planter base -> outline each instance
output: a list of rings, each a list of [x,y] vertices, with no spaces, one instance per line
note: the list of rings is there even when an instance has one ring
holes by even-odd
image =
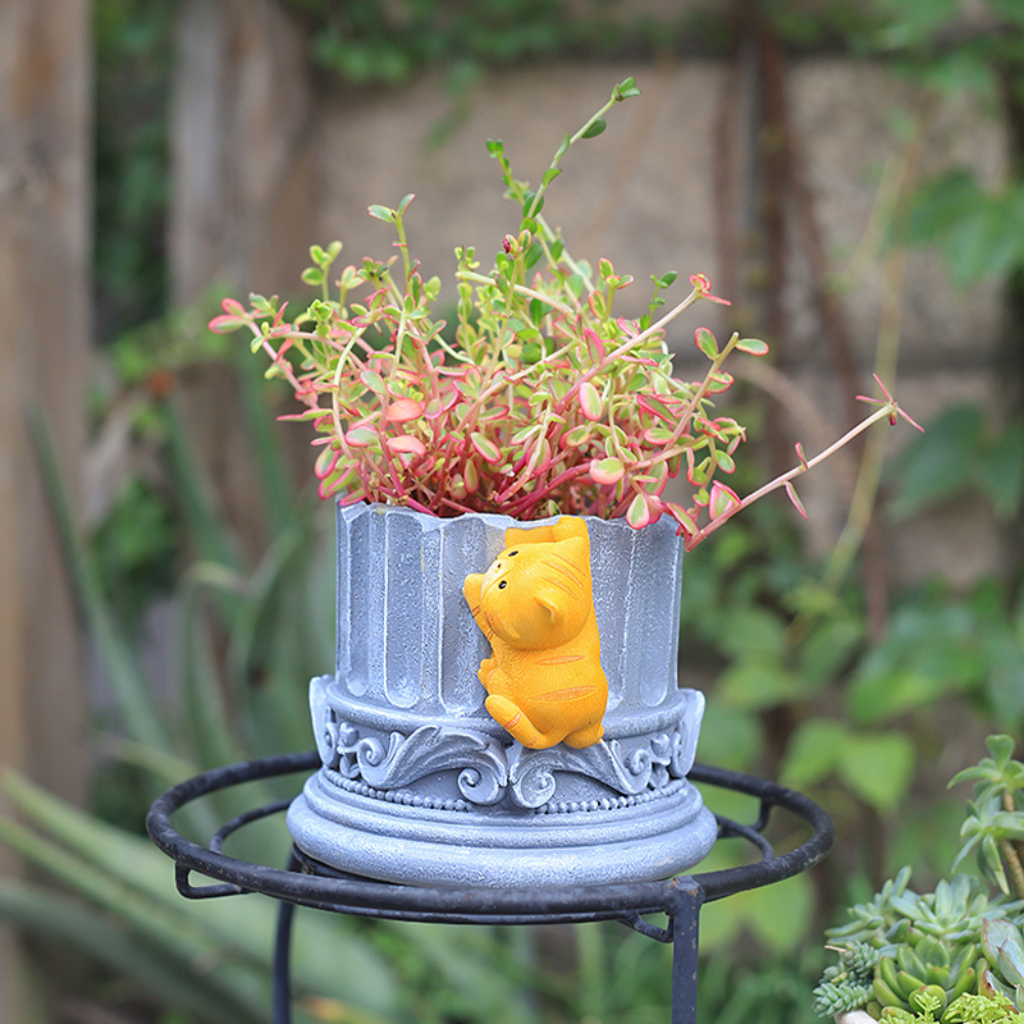
[[[288,813],[288,827],[299,849],[316,860],[346,872],[385,881],[436,886],[514,886],[545,887],[653,880],[675,875],[702,860],[716,839],[716,822],[686,775],[692,765],[705,700],[700,692],[682,688],[659,708],[608,715],[604,740],[580,751],[562,745],[546,750],[528,750],[513,742],[486,715],[428,721],[411,713],[370,707],[356,700],[333,677],[320,677],[311,683],[312,715],[323,767],[309,779]]]
[[[668,518],[637,532],[623,520],[586,519],[602,670],[609,686],[602,741],[579,750],[563,743],[544,749],[526,749],[486,712],[479,669],[494,653],[463,593],[467,576],[484,572],[505,547],[509,528],[525,528],[505,516],[472,515],[439,520],[401,507],[353,505],[338,508],[337,658],[334,674],[313,679],[309,687],[313,731],[322,765],[292,807],[287,820],[297,847],[309,857],[338,870],[382,881],[446,887],[487,886],[554,887],[663,879],[701,861],[716,838],[716,822],[686,777],[694,758],[705,699],[700,692],[677,686],[679,611],[683,547]],[[552,520],[528,524],[527,529],[555,525]]]
[[[535,813],[524,817],[460,810],[444,811],[389,805],[350,793],[340,799],[334,782],[322,771],[312,776],[288,812],[288,827],[300,850],[319,861],[349,873],[380,880],[434,887],[496,886],[541,888],[655,880],[670,877],[699,862],[714,844],[717,828],[714,816],[705,808],[698,790],[685,780],[655,808],[650,802],[612,810]]]

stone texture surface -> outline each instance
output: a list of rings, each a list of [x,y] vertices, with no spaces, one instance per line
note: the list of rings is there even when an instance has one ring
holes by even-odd
[[[309,684],[313,731],[323,764],[291,806],[287,819],[293,838],[308,855],[342,870],[395,882],[440,885],[562,886],[665,878],[701,860],[715,840],[715,822],[686,776],[693,763],[704,706],[703,694],[676,686],[682,548],[668,519],[637,533],[621,521],[588,518],[594,602],[610,696],[602,740],[589,746],[524,749],[486,713],[477,669],[491,651],[462,594],[467,574],[484,570],[505,547],[505,530],[516,522],[503,516],[473,515],[443,520],[394,506],[356,505],[338,510],[338,642],[336,671]]]
[[[517,523],[504,516],[478,515],[439,520],[404,508],[362,504],[338,509],[337,676],[344,690],[360,701],[403,709],[414,707],[420,716],[474,715],[489,720],[483,709],[484,692],[477,675],[480,663],[492,653],[461,592],[468,572],[483,572],[505,547],[505,531]],[[607,521],[588,517],[595,610],[601,638],[601,661],[609,686],[608,713],[639,711],[668,703],[675,695],[683,550],[673,522],[666,518],[642,531],[633,531],[623,520]]]

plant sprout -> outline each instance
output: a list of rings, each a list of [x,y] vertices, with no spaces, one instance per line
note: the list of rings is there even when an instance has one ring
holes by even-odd
[[[751,502],[782,487],[806,519],[792,482],[869,426],[904,414],[886,391],[876,410],[826,451],[808,460],[797,444],[798,463],[792,469],[742,500],[721,478],[731,476],[746,429],[716,406],[733,381],[724,364],[736,352],[758,357],[768,354],[766,342],[734,334],[722,344],[707,327],[696,327],[693,342],[709,363],[701,380],[686,382],[675,377],[666,338],[669,325],[700,300],[722,303],[703,274],[689,276],[690,292],[670,307],[663,294],[678,278],[674,272],[652,277],[654,291],[646,312],[637,321],[616,315],[616,295],[633,282],[602,257],[595,266],[574,258],[543,216],[546,190],[561,173],[560,162],[570,147],[604,132],[604,116],[614,105],[640,93],[631,77],[616,86],[608,102],[573,135],[565,135],[535,191],[513,176],[501,141],[488,142],[489,153],[499,162],[506,193],[522,210],[518,231],[505,235],[491,271],[482,274],[473,248],[457,248],[457,320],[453,331],[432,312],[442,289],[439,277],[425,278],[408,245],[405,218],[414,195],[408,195],[394,208],[370,205],[369,215],[394,226],[398,253],[385,263],[368,258],[333,273],[342,243],[311,247],[312,263],[302,276],[321,295],[291,320],[278,297],[251,296],[249,307],[229,298],[210,326],[219,333],[246,327],[272,362],[268,373],[286,379],[307,409],[287,419],[311,420],[318,433],[316,471],[322,496],[338,495],[343,504],[365,501],[398,504],[439,516],[488,511],[527,520],[560,514],[624,517],[636,529],[670,515],[691,549]],[[682,473],[690,488],[687,501],[666,498],[665,485]]]

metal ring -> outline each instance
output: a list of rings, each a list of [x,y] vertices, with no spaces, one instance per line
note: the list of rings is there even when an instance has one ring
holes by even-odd
[[[179,889],[187,896],[224,895],[239,891],[258,892],[291,903],[342,913],[400,919],[460,923],[553,923],[632,918],[641,913],[672,912],[683,892],[704,902],[773,883],[798,874],[822,860],[834,842],[834,826],[828,815],[814,802],[798,792],[757,777],[723,769],[695,765],[688,776],[693,781],[744,793],[761,800],[761,814],[754,826],[743,826],[720,818],[722,835],[738,835],[759,847],[763,859],[741,867],[681,876],[663,881],[550,889],[428,888],[322,874],[276,868],[242,861],[183,838],[169,821],[172,814],[196,799],[242,783],[313,770],[321,765],[316,751],[257,759],[205,772],[170,788],[154,802],[147,817],[147,830],[154,843],[178,864]],[[813,835],[795,849],[776,857],[760,833],[771,807],[777,806],[809,824]],[[281,801],[236,818],[218,831],[221,836],[250,820],[258,820],[283,808]],[[218,885],[191,887],[186,880],[192,870],[213,880]]]

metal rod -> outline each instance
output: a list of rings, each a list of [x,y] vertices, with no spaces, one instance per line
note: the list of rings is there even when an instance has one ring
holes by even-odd
[[[279,907],[277,927],[275,938],[272,981],[272,1024],[291,1024],[291,1004],[290,959],[292,925],[296,908],[295,903],[281,902]]]
[[[285,755],[213,770],[174,786],[153,803],[146,824],[152,840],[176,862],[180,873],[197,872],[223,885],[185,895],[218,895],[241,891],[263,893],[277,899],[336,912],[397,919],[509,924],[622,919],[625,915],[654,913],[665,910],[666,894],[682,880],[540,890],[524,889],[466,889],[444,890],[390,884],[352,877],[332,877],[313,862],[306,863],[306,873],[244,862],[186,840],[169,821],[172,814],[195,799],[241,783],[310,769],[320,765],[315,751],[299,755]],[[834,828],[826,813],[811,800],[794,791],[754,777],[695,765],[689,776],[695,780],[746,793],[783,808],[806,821],[814,834],[798,848],[774,857],[769,844],[747,825],[732,829],[743,840],[754,842],[763,855],[759,861],[736,868],[687,876],[700,884],[706,902],[776,882],[805,870],[823,858],[833,843]]]
[[[670,913],[670,928],[673,943],[672,1004],[671,1024],[697,1024],[699,917],[704,895],[699,885],[682,887]]]
[[[291,1024],[291,972],[290,968],[292,932],[296,905],[286,901],[281,901],[279,908],[274,947],[272,983],[272,1024]],[[287,870],[295,871],[299,864],[293,852],[289,858]]]

